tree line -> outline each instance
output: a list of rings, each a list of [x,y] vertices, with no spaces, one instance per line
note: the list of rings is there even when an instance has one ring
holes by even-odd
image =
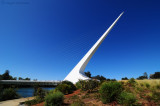
[[[160,79],[160,72],[155,72],[154,74],[150,74],[150,76],[148,76],[147,72],[144,72],[142,76],[138,76],[140,77],[136,78],[137,80],[150,79]],[[93,79],[97,79],[101,81],[103,80],[107,80],[110,81],[110,80],[114,81],[117,79],[108,79],[101,75],[91,76],[91,75],[90,71],[86,71],[88,72],[84,72],[86,76]],[[129,80],[127,79],[129,78],[126,77],[122,78],[122,80]]]
[[[146,73],[145,71],[143,75],[138,77],[139,78],[135,78],[138,80],[149,79],[160,79],[160,72],[155,72],[154,74],[150,74],[150,76],[148,76],[147,71]],[[126,77],[122,78],[122,80],[129,80],[127,79],[129,78]]]
[[[14,77],[9,74],[10,72],[11,71],[7,70],[1,75],[0,76],[0,80],[32,80],[30,78],[26,77],[27,78],[17,77],[19,78],[15,77]]]

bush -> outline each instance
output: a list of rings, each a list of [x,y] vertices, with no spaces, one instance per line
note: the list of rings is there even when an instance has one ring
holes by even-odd
[[[25,104],[28,106],[34,105],[38,103],[36,99],[31,100],[25,101]]]
[[[45,90],[41,89],[43,88],[38,88],[36,94],[35,92],[35,96],[37,96],[41,99],[44,99],[46,93]]]
[[[58,92],[50,93],[47,95],[46,94],[45,101],[45,106],[58,106],[62,105],[64,98],[64,96],[62,92],[56,91]]]
[[[88,88],[87,89],[88,84],[87,86],[87,81],[83,80],[78,80],[80,81],[76,82],[80,84],[80,88],[82,91],[86,91]]]
[[[132,85],[130,86],[135,86],[136,82],[134,78],[131,78],[128,82],[128,84]]]
[[[79,89],[81,89],[81,84],[79,80],[76,84],[76,88]]]
[[[87,82],[88,87],[87,85],[87,87],[89,89],[86,89],[90,92],[91,92],[96,88],[99,86],[99,82],[95,80],[90,80],[88,81]]]
[[[155,88],[160,89],[160,85],[159,84],[155,86],[157,87]]]
[[[25,101],[25,104],[28,106],[34,105],[40,103],[44,101],[44,99],[42,99],[38,96],[36,96],[36,98],[32,100]]]
[[[71,86],[73,92],[74,91],[76,90],[76,87],[72,82],[68,81],[63,81],[62,84],[66,84],[70,86]]]
[[[36,99],[25,101],[25,104],[29,106],[32,105],[34,105],[40,103],[44,101],[44,96],[45,98],[46,91],[41,88],[38,88],[35,93],[34,93],[36,97],[34,98]]]
[[[82,89],[80,90],[92,92],[93,90],[99,86],[99,82],[95,80],[90,80],[84,81],[86,80],[81,80],[75,84],[77,85]]]
[[[145,86],[146,84],[146,88],[150,88],[150,84],[146,83]]]
[[[64,94],[69,94],[76,90],[76,87],[72,82],[68,81],[63,81],[62,83],[57,86],[55,90],[58,91],[62,92]]]
[[[110,82],[106,83],[106,82],[102,84],[100,88],[100,92],[99,90],[101,97],[101,99],[103,103],[109,103],[118,99],[119,96],[122,91],[122,84],[119,82]]]
[[[144,88],[142,87],[137,87],[137,89],[139,92],[143,92],[144,90]]]
[[[131,93],[126,92],[122,92],[119,97],[118,102],[124,106],[132,106],[136,104],[136,97]]]
[[[140,83],[140,86],[143,87],[145,85],[142,83]]]
[[[70,85],[64,84],[59,84],[55,89],[55,91],[59,91],[63,93],[64,94],[69,94],[73,92],[73,91]]]
[[[153,100],[156,102],[160,101],[160,92],[155,91],[151,92],[153,93],[152,97],[153,95]]]
[[[15,99],[19,98],[19,96],[13,88],[7,88],[3,90],[1,95],[2,97],[1,96],[2,100],[8,100]]]

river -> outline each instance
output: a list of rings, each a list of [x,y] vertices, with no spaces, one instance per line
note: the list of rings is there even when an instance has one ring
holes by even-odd
[[[34,88],[30,88],[32,87],[28,88],[20,88],[16,89],[16,93],[20,95],[22,97],[31,97],[35,95],[33,95],[34,93]],[[50,91],[49,90],[55,89],[55,87],[42,87],[42,89]]]

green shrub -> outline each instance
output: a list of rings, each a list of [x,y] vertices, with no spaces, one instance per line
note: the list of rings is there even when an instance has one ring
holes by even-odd
[[[143,87],[145,85],[142,83],[140,83],[140,86]]]
[[[1,96],[2,96],[2,100],[8,100],[15,99],[19,98],[19,96],[13,88],[7,88],[3,90]]]
[[[45,106],[58,106],[62,105],[64,98],[64,96],[62,92],[56,91],[58,92],[50,93],[47,95],[46,94],[45,101]]]
[[[136,105],[136,101],[137,101],[136,97],[131,93],[125,92],[121,92],[120,96],[119,97],[118,102],[124,106],[131,106]]]
[[[109,103],[118,99],[119,96],[122,91],[122,84],[119,82],[107,82],[109,83],[104,82],[101,86],[100,88],[100,92],[99,90],[101,97],[101,99],[103,103]]]
[[[144,90],[144,88],[142,87],[137,87],[137,89],[139,92],[143,92]]]
[[[34,93],[36,97],[34,98],[36,99],[25,101],[25,104],[28,106],[34,105],[40,103],[44,101],[45,94],[46,94],[45,90],[41,89],[43,88],[38,88],[35,93]]]
[[[53,93],[58,91],[55,89],[50,90],[48,93]]]
[[[96,88],[99,86],[99,82],[95,80],[90,80],[84,81],[86,80],[79,80],[81,81],[77,82],[77,84],[81,89],[83,91],[87,91],[91,92]]]
[[[70,85],[64,84],[59,84],[55,89],[55,91],[59,91],[63,93],[64,94],[69,94],[73,92],[73,91]]]
[[[157,84],[156,87],[158,89],[160,89],[160,84]]]
[[[128,81],[128,85],[129,84],[134,87],[136,83],[135,79],[133,78],[132,78]]]
[[[79,80],[78,84],[79,83],[82,85],[80,86],[82,91],[84,91],[88,90],[87,85],[88,87],[87,81],[83,80]]]
[[[28,106],[34,105],[40,103],[44,101],[44,99],[42,99],[38,96],[36,96],[36,98],[32,100],[25,101],[25,104]]]
[[[93,90],[99,86],[99,82],[95,80],[90,80],[88,81],[87,82],[88,86],[87,87],[89,91],[90,92],[94,91]]]
[[[25,101],[25,104],[28,106],[34,105],[38,103],[36,99],[31,100]]]
[[[146,84],[146,88],[150,88],[150,84],[146,83],[145,86]]]
[[[59,91],[63,93],[64,94],[69,94],[76,90],[76,86],[71,82],[69,81],[64,81],[56,87],[55,91]]]
[[[145,99],[149,102],[153,101],[152,100],[156,102],[159,102],[160,100],[160,92],[155,91],[151,91],[153,92],[146,94],[146,95]]]
[[[41,89],[43,88],[38,88],[36,94],[35,92],[35,96],[37,96],[41,99],[44,99],[46,93],[45,90]]]
[[[152,92],[153,96],[152,94],[153,98],[153,100],[156,102],[160,101],[160,92],[154,91]]]
[[[81,89],[81,84],[79,80],[76,84],[76,88],[79,89]]]
[[[62,84],[66,84],[70,86],[71,86],[72,89],[70,90],[75,91],[76,89],[76,87],[72,82],[68,81],[63,81]]]

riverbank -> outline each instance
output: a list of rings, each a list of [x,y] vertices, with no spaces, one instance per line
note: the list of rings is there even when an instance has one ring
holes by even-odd
[[[25,101],[34,99],[34,97],[29,97],[27,98],[23,98],[11,100],[8,100],[0,102],[0,106],[20,106],[18,105],[22,102],[26,102]]]

